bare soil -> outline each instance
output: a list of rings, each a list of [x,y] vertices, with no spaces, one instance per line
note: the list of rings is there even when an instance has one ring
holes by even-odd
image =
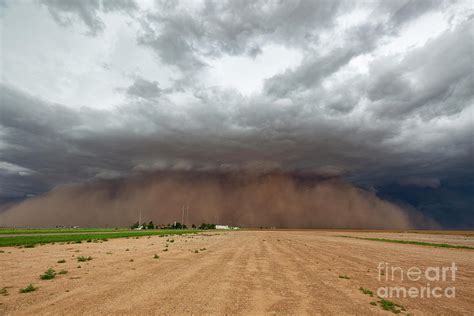
[[[378,264],[382,262],[405,269],[450,266],[454,261],[458,268],[455,281],[430,282],[431,287],[456,287],[455,298],[390,298],[390,300],[404,306],[407,313],[414,315],[451,314],[468,314],[474,312],[474,250],[449,249],[412,245],[398,244],[338,237],[349,233],[333,231],[241,231],[165,237],[156,236],[124,239],[114,239],[107,242],[40,246],[33,248],[0,247],[0,289],[6,288],[6,294],[0,294],[0,315],[21,314],[220,314],[379,314],[394,315],[370,303],[379,300],[376,296],[377,288],[387,286],[426,286],[427,281],[379,280]],[[409,240],[415,240],[473,245],[474,236],[436,235],[423,234],[409,234]],[[398,239],[401,233],[387,233],[349,232],[353,236]],[[67,274],[57,276],[51,280],[41,280],[38,276],[51,267],[57,271],[68,270]],[[18,290],[32,283],[38,290],[22,294]],[[77,256],[92,256],[92,260],[78,263]],[[374,291],[374,297],[361,293],[360,287]],[[154,259],[154,254],[159,255],[160,259]],[[56,263],[64,258],[65,263]]]

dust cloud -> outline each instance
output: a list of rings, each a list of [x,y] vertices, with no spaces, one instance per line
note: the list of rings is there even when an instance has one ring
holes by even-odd
[[[188,226],[205,222],[248,227],[307,228],[358,228],[389,229],[434,228],[436,224],[423,216],[415,210],[403,208],[387,201],[382,200],[372,193],[356,187],[339,178],[323,178],[318,176],[279,172],[260,174],[241,172],[227,172],[164,171],[149,174],[136,175],[126,179],[104,180],[74,185],[61,186],[44,195],[26,200],[11,207],[0,214],[0,226],[32,227],[49,227],[59,225],[89,227],[109,227],[128,226],[137,221],[141,211],[143,221],[152,221],[156,224],[164,224],[182,221],[183,216],[182,207],[188,205],[189,211],[185,212],[184,221]]]

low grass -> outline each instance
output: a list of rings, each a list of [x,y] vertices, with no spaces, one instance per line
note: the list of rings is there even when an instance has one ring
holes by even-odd
[[[23,288],[22,288],[18,291],[21,293],[27,293],[32,292],[37,290],[39,288],[32,286],[34,285],[30,284],[27,287]]]
[[[349,279],[351,278],[346,275],[339,275],[339,278],[344,279]]]
[[[396,314],[406,311],[405,307],[401,305],[388,300],[386,300],[382,298],[378,303],[380,304],[381,308],[387,311],[390,311]]]
[[[474,247],[459,245],[453,245],[442,243],[431,243],[418,241],[406,240],[384,239],[386,238],[375,238],[361,237],[342,235],[338,235],[338,237],[351,238],[355,239],[364,240],[376,241],[394,243],[405,244],[409,244],[425,246],[437,247],[444,248],[467,249],[474,250]]]
[[[10,236],[0,237],[0,247],[11,246],[19,246],[32,247],[37,244],[41,244],[61,242],[81,243],[82,241],[93,240],[98,240],[107,241],[108,239],[115,238],[134,237],[158,235],[178,235],[194,233],[199,233],[195,230],[160,230],[138,231],[131,230],[121,231],[115,231],[100,233],[76,233],[72,234],[70,229],[68,233],[45,235],[35,235],[31,233],[27,236]]]
[[[57,234],[74,233],[80,233],[103,232],[113,232],[128,231],[131,229],[125,228],[81,228],[77,229],[69,228],[31,228],[33,229],[23,228],[14,229],[8,228],[0,228],[0,235],[19,234],[52,234],[59,233]]]
[[[78,258],[77,256],[77,261],[79,262],[83,262],[92,260],[93,258],[90,256],[79,256]]]
[[[361,287],[359,289],[363,294],[370,295],[372,298],[373,296],[373,292],[371,290]]]
[[[50,268],[46,271],[41,275],[40,274],[40,279],[45,280],[49,280],[55,278],[56,274],[57,274],[54,269]]]
[[[59,275],[63,275],[68,273],[68,271],[66,270],[62,270],[57,273]]]
[[[4,296],[8,296],[9,295],[8,290],[8,288],[6,287],[4,287],[0,289],[0,295]]]

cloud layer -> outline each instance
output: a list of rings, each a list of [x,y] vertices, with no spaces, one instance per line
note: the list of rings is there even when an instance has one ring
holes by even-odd
[[[474,11],[468,1],[384,1],[376,3],[345,1],[250,1],[158,2],[151,4],[129,1],[46,1],[17,3],[9,0],[0,16],[3,37],[0,97],[0,202],[44,193],[58,186],[100,179],[114,179],[157,170],[227,171],[255,169],[343,177],[356,184],[372,189],[391,183],[406,185],[422,184],[435,189],[453,181],[468,187],[473,185],[473,157],[474,73],[472,67],[474,52]],[[226,80],[216,81],[224,68]],[[245,83],[256,82],[254,90]]]

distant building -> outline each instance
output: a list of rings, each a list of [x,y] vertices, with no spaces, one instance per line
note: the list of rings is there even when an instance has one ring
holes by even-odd
[[[235,227],[227,225],[215,225],[215,229],[221,229],[225,230],[234,229],[239,229],[239,227]]]
[[[227,225],[215,225],[215,229],[229,229],[231,228]]]

